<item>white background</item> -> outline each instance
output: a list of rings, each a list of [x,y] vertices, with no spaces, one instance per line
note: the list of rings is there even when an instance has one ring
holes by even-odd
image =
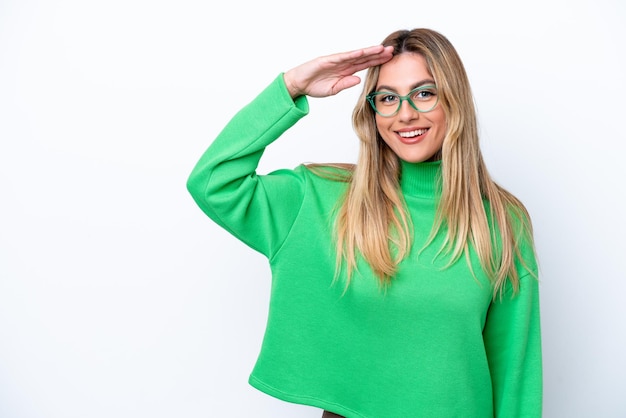
[[[431,27],[447,35],[464,59],[478,106],[484,154],[493,177],[523,200],[533,216],[542,271],[541,295],[545,374],[545,417],[626,418],[626,343],[625,192],[626,6],[622,0],[568,1],[333,1],[299,2],[278,0],[239,2],[118,0],[84,1],[0,0],[0,418],[320,417],[320,410],[284,403],[258,392],[246,383],[263,336],[270,279],[266,260],[214,225],[194,204],[184,185],[196,160],[231,116],[285,69],[317,56],[376,44],[396,28]],[[359,87],[332,98],[311,100],[311,113],[268,150],[260,171],[308,162],[355,161],[357,143],[349,119]]]

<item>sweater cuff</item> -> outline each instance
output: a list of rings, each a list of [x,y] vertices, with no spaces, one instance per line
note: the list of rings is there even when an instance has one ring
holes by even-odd
[[[281,99],[284,99],[288,101],[301,111],[303,116],[309,113],[309,106],[307,96],[303,95],[296,98],[292,99],[286,86],[284,79],[284,72],[281,72],[271,85],[270,87],[275,87],[281,90]]]

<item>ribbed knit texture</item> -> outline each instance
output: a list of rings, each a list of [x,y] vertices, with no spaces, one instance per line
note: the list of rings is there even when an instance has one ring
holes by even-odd
[[[263,175],[254,173],[264,148],[308,113],[307,98],[290,99],[281,76],[232,119],[201,158],[188,179],[188,189],[201,209],[213,220],[256,251],[267,256],[273,274],[268,322],[259,357],[250,377],[251,386],[282,400],[323,408],[351,418],[541,417],[542,389],[538,282],[528,271],[520,270],[521,290],[514,299],[507,295],[503,301],[492,301],[492,285],[482,272],[476,257],[472,254],[473,277],[464,258],[445,269],[448,259],[437,254],[442,242],[441,236],[419,253],[431,230],[436,211],[436,181],[441,169],[439,162],[402,165],[401,186],[414,227],[414,244],[388,289],[383,290],[363,259],[344,294],[345,271],[334,284],[335,258],[333,235],[334,209],[347,184],[316,175],[304,166]],[[536,275],[536,264],[527,242],[523,252],[526,263]]]

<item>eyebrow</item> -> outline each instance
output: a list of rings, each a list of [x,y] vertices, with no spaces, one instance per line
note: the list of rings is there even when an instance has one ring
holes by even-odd
[[[410,90],[414,90],[416,88],[426,85],[431,84],[435,85],[435,81],[431,79],[427,79],[418,82],[414,84],[410,87]],[[390,86],[385,85],[381,85],[376,88],[377,91],[385,90],[394,92],[398,91],[394,88]]]

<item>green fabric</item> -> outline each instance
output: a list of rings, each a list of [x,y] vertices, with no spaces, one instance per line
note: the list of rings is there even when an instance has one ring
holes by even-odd
[[[254,173],[264,149],[309,112],[307,98],[290,99],[281,75],[235,116],[205,152],[189,177],[187,187],[197,204],[213,220],[256,251],[266,255],[273,271],[269,315],[261,350],[249,381],[254,387],[276,398],[326,409],[350,418],[541,417],[542,392],[541,351],[538,285],[534,276],[520,267],[521,285],[519,295],[492,302],[492,286],[472,254],[473,277],[464,258],[444,269],[448,259],[435,257],[442,241],[440,237],[417,256],[430,231],[435,215],[435,186],[441,163],[403,164],[401,185],[415,228],[415,243],[387,291],[382,290],[367,264],[361,261],[345,294],[345,271],[334,285],[333,211],[347,184],[317,175],[303,166],[262,175]],[[523,250],[526,263],[536,275],[536,264],[528,244]]]

